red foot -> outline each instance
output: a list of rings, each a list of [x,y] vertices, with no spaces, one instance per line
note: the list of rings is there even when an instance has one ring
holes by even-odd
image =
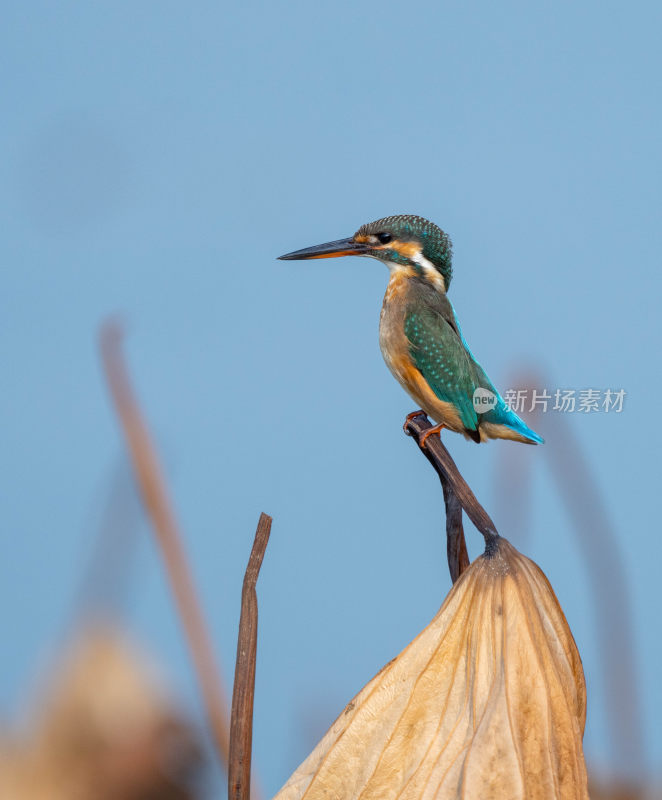
[[[408,413],[403,424],[403,430],[407,436],[412,436],[408,430],[408,425],[411,420],[417,416],[422,415],[426,412],[421,409]]]
[[[440,424],[429,429],[422,434],[419,439],[419,445],[422,449],[426,446],[426,442],[429,437],[434,434],[440,434],[441,430],[445,429],[445,424]]]

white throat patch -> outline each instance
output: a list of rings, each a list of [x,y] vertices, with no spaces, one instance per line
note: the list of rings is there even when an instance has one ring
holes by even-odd
[[[445,292],[446,290],[446,284],[443,276],[427,258],[421,252],[417,252],[411,259],[422,268],[427,279],[439,290]]]
[[[446,293],[446,285],[444,277],[422,253],[423,252],[419,251],[407,256],[419,266],[420,266],[429,282],[434,285],[437,290]],[[370,256],[385,263],[389,270],[392,278],[398,272],[405,273],[409,272],[411,275],[411,267],[397,262],[380,259],[379,257],[370,254]]]

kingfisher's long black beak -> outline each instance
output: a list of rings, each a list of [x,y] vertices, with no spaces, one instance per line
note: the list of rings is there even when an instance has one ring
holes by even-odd
[[[302,249],[280,256],[278,260],[300,260],[343,256],[348,255],[365,255],[370,248],[364,243],[356,242],[352,237],[344,239],[338,240]]]

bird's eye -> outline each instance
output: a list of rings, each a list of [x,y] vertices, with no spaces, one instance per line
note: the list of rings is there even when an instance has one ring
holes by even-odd
[[[385,244],[391,242],[393,238],[391,234],[386,232],[381,232],[383,233],[378,233],[376,236],[380,243]]]

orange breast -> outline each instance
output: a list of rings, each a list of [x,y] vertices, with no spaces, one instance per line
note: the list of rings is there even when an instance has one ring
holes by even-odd
[[[422,374],[414,364],[407,351],[394,354],[386,361],[389,367],[399,382],[426,414],[438,423],[443,424],[451,430],[459,432],[464,431],[464,426],[456,409],[451,403],[440,400],[432,390]]]
[[[461,432],[464,428],[457,410],[452,404],[441,400],[436,396],[414,363],[409,352],[410,344],[404,331],[404,323],[407,304],[408,281],[406,272],[398,270],[393,273],[388,285],[382,309],[380,324],[380,345],[385,362],[398,381],[420,407],[435,421],[455,431]]]

